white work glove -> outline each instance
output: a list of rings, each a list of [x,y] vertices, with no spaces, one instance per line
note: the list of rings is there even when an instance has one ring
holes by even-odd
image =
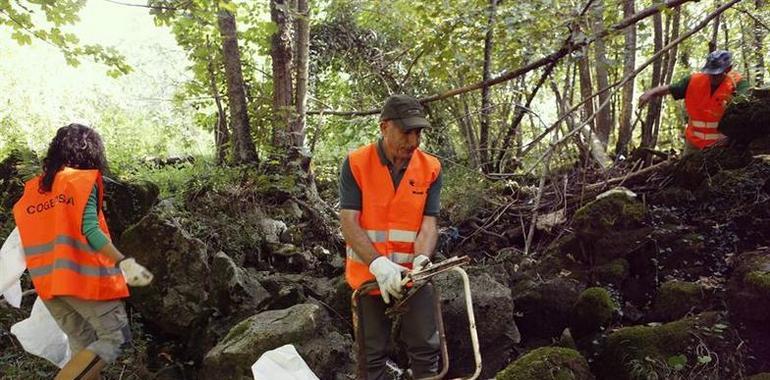
[[[430,258],[425,255],[418,255],[413,259],[412,266],[412,270],[413,272],[417,272],[421,270],[430,266],[431,264]]]
[[[401,298],[401,272],[406,271],[407,268],[394,263],[385,256],[380,256],[371,262],[369,266],[370,272],[375,276],[383,299],[386,304],[389,304],[391,295],[396,298]]]
[[[130,286],[137,287],[146,286],[153,280],[153,274],[144,267],[136,262],[134,258],[126,258],[121,260],[118,265],[122,272],[128,285]]]

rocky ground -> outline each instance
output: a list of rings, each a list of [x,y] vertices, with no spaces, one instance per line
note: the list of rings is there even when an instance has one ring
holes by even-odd
[[[473,260],[468,268],[483,360],[482,379],[738,379],[770,372],[770,251],[770,156],[729,147],[710,150],[659,166],[660,170],[622,182],[629,189],[600,194],[617,184],[591,186],[592,174],[555,176],[544,191],[539,214],[562,213],[536,229],[524,255],[529,221],[537,188],[508,184],[487,195],[464,198],[475,207],[462,209],[450,201],[443,216],[439,258],[469,253]],[[333,209],[322,201],[308,177],[277,175],[277,168],[236,170],[228,178],[208,177],[190,179],[184,190],[169,199],[158,199],[158,188],[151,183],[107,183],[107,215],[118,247],[154,271],[155,281],[148,288],[134,289],[128,301],[135,340],[128,353],[111,368],[106,378],[169,379],[250,379],[250,365],[265,351],[292,343],[320,379],[353,379],[354,359],[349,290],[343,280],[343,245]],[[436,279],[446,328],[452,377],[474,371],[460,282],[447,275]],[[28,295],[21,311],[0,303],[0,378],[49,378],[56,368],[24,353],[7,330],[26,315],[35,296]],[[0,233],[3,238],[11,228],[9,208],[21,193],[20,172],[29,158],[17,153],[0,163]],[[403,366],[403,356],[395,349],[392,356]]]

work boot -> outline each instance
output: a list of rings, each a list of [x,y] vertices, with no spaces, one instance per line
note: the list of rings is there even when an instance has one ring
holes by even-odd
[[[90,350],[84,349],[79,352],[71,358],[69,362],[61,369],[55,378],[55,380],[99,380],[101,371],[106,365],[106,364],[97,354]]]

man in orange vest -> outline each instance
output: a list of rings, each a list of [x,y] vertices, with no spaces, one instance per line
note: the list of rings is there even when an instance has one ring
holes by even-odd
[[[102,368],[117,358],[123,345],[130,341],[130,329],[122,299],[129,295],[127,286],[145,286],[152,280],[152,274],[133,259],[124,257],[111,242],[108,227],[101,208],[103,197],[102,173],[107,165],[101,139],[94,129],[78,124],[71,124],[58,130],[43,162],[43,174],[26,182],[23,197],[13,206],[13,215],[18,228],[28,270],[37,294],[59,326],[67,335],[73,357],[56,376],[56,380],[99,379]]]
[[[378,141],[351,152],[343,162],[340,175],[341,229],[347,243],[346,280],[354,290],[369,281],[377,281],[380,291],[362,297],[359,304],[362,309],[368,380],[386,379],[387,351],[391,328],[391,320],[385,316],[385,309],[393,298],[400,298],[402,294],[401,273],[410,270],[417,270],[429,264],[437,239],[437,222],[441,184],[441,166],[437,158],[419,150],[421,131],[430,126],[421,104],[414,98],[404,95],[393,95],[386,100],[380,118],[381,137]],[[413,378],[418,379],[438,374],[439,339],[434,317],[433,289],[426,285],[410,298],[408,310],[403,316],[400,337],[406,346]]]
[[[724,114],[727,103],[735,93],[745,93],[750,85],[738,72],[732,71],[732,56],[730,52],[722,50],[718,50],[710,53],[707,57],[707,62],[700,72],[692,74],[673,84],[658,86],[643,93],[639,99],[641,107],[652,97],[657,97],[671,94],[676,100],[685,99],[685,106],[689,119],[685,131],[685,155],[710,146],[714,144],[723,137],[717,130],[719,122]]]

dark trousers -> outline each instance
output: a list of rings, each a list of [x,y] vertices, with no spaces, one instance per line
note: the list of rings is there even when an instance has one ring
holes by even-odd
[[[405,344],[413,376],[417,379],[438,374],[439,348],[439,338],[434,315],[434,293],[431,285],[426,285],[419,290],[411,297],[408,303],[408,309],[401,317],[400,338]],[[364,337],[366,349],[367,367],[367,380],[387,380],[385,366],[392,322],[385,314],[387,306],[380,295],[361,296],[360,305],[362,309]]]

